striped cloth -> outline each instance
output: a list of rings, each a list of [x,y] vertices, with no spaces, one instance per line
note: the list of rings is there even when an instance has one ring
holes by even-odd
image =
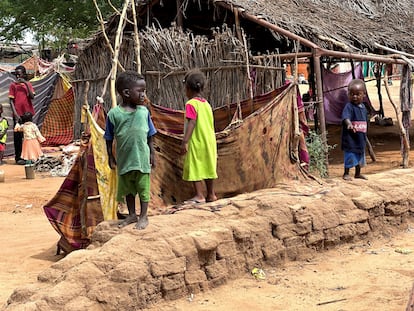
[[[73,166],[65,180],[56,194],[43,208],[46,215],[53,228],[57,231],[61,238],[58,244],[61,247],[67,252],[77,249],[85,248],[90,242],[90,237],[97,224],[103,221],[103,216],[98,194],[99,195],[92,149],[88,138],[83,140],[83,144]],[[88,197],[94,198],[96,199],[88,199]]]

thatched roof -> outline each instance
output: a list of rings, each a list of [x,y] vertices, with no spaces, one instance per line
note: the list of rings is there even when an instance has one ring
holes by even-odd
[[[195,21],[201,23],[208,18],[206,13],[208,9],[215,16],[208,21],[213,27],[218,23],[229,22],[230,9],[239,8],[241,20],[243,20],[243,12],[269,22],[306,39],[324,48],[334,50],[378,52],[375,43],[407,52],[414,52],[414,41],[412,32],[414,28],[414,1],[408,0],[273,0],[183,0],[182,9],[184,13],[184,27],[186,22],[194,24]],[[175,0],[170,2],[163,1],[142,1],[139,5],[144,22],[149,19],[146,15],[148,6],[151,7],[150,19],[156,20],[165,26],[169,17],[170,21],[176,21],[177,17]],[[195,19],[190,16],[196,14],[197,9],[203,12],[198,14],[201,19]],[[273,39],[281,39],[280,34],[272,33]],[[219,12],[219,8],[225,8],[227,13],[225,14]],[[207,26],[205,21],[203,26]]]
[[[343,43],[354,50],[375,49],[375,43],[407,51],[414,50],[414,40],[413,36],[414,24],[414,1],[410,0],[283,0],[272,1],[266,0],[239,0],[235,1],[225,0],[223,1],[215,1],[216,4],[224,3],[233,5],[242,8],[252,15],[259,16],[278,26],[303,37],[325,48],[332,48],[332,42]]]

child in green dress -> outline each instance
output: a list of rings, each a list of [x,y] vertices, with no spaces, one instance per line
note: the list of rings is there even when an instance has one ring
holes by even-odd
[[[203,73],[198,70],[192,70],[186,74],[184,79],[186,94],[188,100],[185,105],[185,119],[184,134],[181,146],[181,154],[185,156],[183,168],[183,179],[192,182],[196,193],[194,197],[183,203],[198,203],[211,202],[217,200],[214,188],[214,181],[217,177],[217,148],[214,125],[214,119],[212,109],[209,103],[201,94],[203,90],[205,82],[205,77]],[[205,182],[207,190],[206,197],[203,192],[203,181]]]

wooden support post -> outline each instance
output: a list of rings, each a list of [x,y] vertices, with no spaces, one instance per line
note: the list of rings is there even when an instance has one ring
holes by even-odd
[[[316,93],[318,105],[318,113],[320,133],[323,145],[325,156],[325,162],[328,175],[329,175],[328,166],[329,166],[328,155],[328,150],[326,130],[325,117],[324,110],[323,95],[322,76],[320,56],[318,54],[316,49],[313,50],[314,56],[313,60],[314,62],[314,66],[316,82]]]
[[[183,28],[183,14],[182,7],[183,3],[182,0],[176,0],[177,15],[177,19],[176,23],[178,27]]]
[[[396,114],[397,122],[399,126],[400,133],[402,140],[402,145],[403,161],[402,166],[403,164],[403,168],[408,168],[409,162],[409,154],[410,148],[409,139],[406,132],[401,119],[399,115],[398,107],[395,104],[391,96],[388,85],[387,80],[388,82],[388,77],[387,72],[385,72],[384,79],[384,83],[387,94]]]

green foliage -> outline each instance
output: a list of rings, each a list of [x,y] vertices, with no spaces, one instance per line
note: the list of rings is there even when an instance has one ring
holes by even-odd
[[[47,40],[48,42],[59,41],[63,41],[67,42],[70,38],[86,38],[99,28],[95,6],[93,0],[54,0],[56,1],[44,0],[31,1],[23,0],[2,0],[0,3],[0,41],[15,41],[23,39],[24,33],[30,31],[35,34],[35,39],[39,42]],[[107,0],[97,0],[98,5],[104,17],[114,12]],[[116,0],[111,3],[118,8],[122,5],[123,0]]]
[[[320,177],[324,178],[328,176],[328,173],[326,165],[326,158],[330,150],[334,149],[337,145],[330,145],[324,146],[323,141],[321,135],[312,130],[310,130],[308,135],[306,139],[306,143],[308,151],[310,157],[309,170],[312,173],[317,173]]]

